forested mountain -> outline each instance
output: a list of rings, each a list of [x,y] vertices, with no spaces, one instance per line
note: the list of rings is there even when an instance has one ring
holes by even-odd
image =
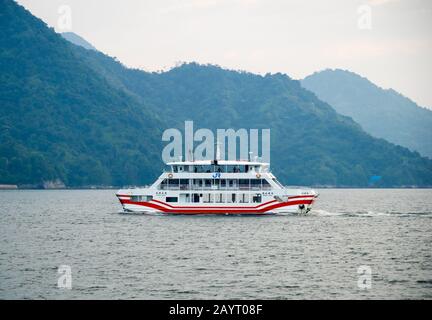
[[[182,128],[185,120],[194,120],[196,128],[271,128],[272,168],[285,184],[356,186],[368,186],[372,177],[382,177],[373,181],[379,186],[432,185],[432,162],[406,149],[368,135],[352,120],[335,112],[333,108],[302,87],[299,83],[282,74],[262,76],[244,72],[232,71],[209,65],[186,64],[163,73],[150,73],[126,68],[119,62],[99,52],[85,49],[68,42],[12,0],[1,0],[0,17],[0,140],[0,183],[27,184],[39,184],[45,181],[59,179],[69,186],[100,185],[128,185],[149,183],[160,173],[162,148],[161,135],[166,128],[175,127]]]
[[[325,70],[311,75],[302,80],[302,85],[313,92],[322,100],[332,105],[338,113],[349,116],[363,127],[365,131],[376,137],[383,138],[391,142],[404,146],[432,159],[432,110],[420,107],[414,102],[391,89],[385,90],[375,85],[368,80],[352,72],[337,69],[335,70]]]
[[[11,1],[1,0],[0,5],[0,71],[0,183],[35,184],[58,178],[69,186],[76,186],[94,184],[116,184],[133,183],[146,180],[159,160],[159,131],[162,125],[140,101],[123,90],[111,85],[103,76],[97,73],[84,61],[79,58],[78,51],[89,51],[71,44],[21,7]]]

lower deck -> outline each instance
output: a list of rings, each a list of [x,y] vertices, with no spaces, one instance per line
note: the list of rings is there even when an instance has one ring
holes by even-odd
[[[288,197],[284,200],[271,194],[256,193],[250,194],[243,193],[239,194],[205,193],[196,193],[188,194],[182,197],[183,194],[158,194],[154,196],[142,195],[131,195],[118,193],[117,195],[125,211],[144,212],[156,212],[178,214],[271,214],[285,212],[296,212],[309,211],[315,199],[316,195],[305,195]]]

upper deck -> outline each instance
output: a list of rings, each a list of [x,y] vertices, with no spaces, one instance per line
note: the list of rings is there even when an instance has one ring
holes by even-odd
[[[216,172],[223,173],[262,173],[269,172],[269,163],[265,163],[253,161],[246,161],[240,160],[236,161],[230,160],[201,160],[197,161],[188,161],[170,162],[166,164],[170,168],[165,172],[180,173],[212,173]]]

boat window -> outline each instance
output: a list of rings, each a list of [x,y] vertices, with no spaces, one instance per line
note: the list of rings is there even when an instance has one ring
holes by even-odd
[[[177,179],[169,179],[168,182],[170,188],[178,188],[179,186],[179,181],[181,180]]]
[[[203,172],[207,172],[208,173],[212,172],[212,166],[210,165],[201,166],[203,167]]]
[[[148,202],[153,200],[153,196],[149,195],[134,195],[136,196],[131,196],[131,201],[136,202]]]
[[[262,181],[262,185],[263,189],[271,189],[271,187],[268,181],[264,179]]]
[[[170,202],[178,202],[178,197],[166,197],[166,201],[167,203]]]
[[[245,170],[245,166],[244,165],[238,166],[240,165],[227,165],[226,168],[228,169],[225,171],[231,173],[246,172]]]
[[[262,202],[262,198],[261,194],[255,194],[253,197],[253,203],[260,203]]]
[[[215,202],[218,203],[224,203],[225,201],[225,195],[223,194],[216,194],[215,197]]]
[[[193,183],[195,188],[197,187],[201,188],[202,186],[202,179],[193,179]]]
[[[249,195],[247,194],[240,194],[239,197],[239,203],[248,203],[249,201]]]
[[[200,194],[193,194],[192,201],[192,202],[197,203],[201,202],[200,201]]]
[[[237,181],[230,179],[232,180],[228,180],[228,183],[229,187],[235,187],[236,183],[235,182]]]
[[[239,188],[242,189],[249,189],[249,179],[239,179]]]
[[[261,187],[261,180],[263,179],[251,179],[251,189],[259,190]]]
[[[189,179],[180,179],[180,189],[183,190],[187,190],[189,187]]]
[[[159,189],[163,189],[162,190],[166,189],[168,184],[168,180],[166,179],[164,179],[159,186]]]
[[[203,195],[203,202],[206,203],[212,203],[214,199],[213,194],[206,193],[204,194]]]
[[[174,173],[178,172],[178,170],[177,165],[174,165],[173,167],[173,171]]]
[[[190,194],[180,194],[180,202],[189,203],[190,201]]]

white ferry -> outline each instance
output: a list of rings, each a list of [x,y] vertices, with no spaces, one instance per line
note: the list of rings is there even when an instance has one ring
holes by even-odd
[[[314,190],[303,188],[289,188],[282,185],[270,171],[269,164],[256,161],[203,160],[199,161],[183,161],[167,163],[167,168],[150,187],[126,189],[119,190],[116,194],[125,212],[161,213],[172,214],[186,214],[263,215],[283,213],[295,213],[304,214],[309,212],[318,195]]]

